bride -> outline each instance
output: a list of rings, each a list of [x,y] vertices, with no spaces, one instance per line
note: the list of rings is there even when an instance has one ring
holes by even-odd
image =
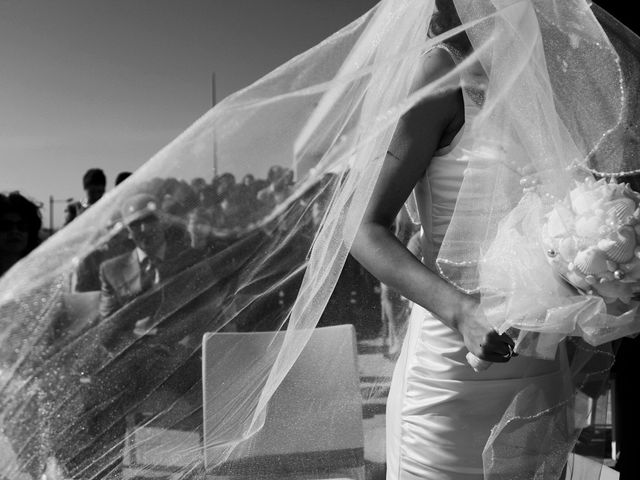
[[[518,331],[499,331],[484,315],[489,308],[484,293],[496,288],[483,278],[483,255],[471,250],[491,229],[491,210],[498,208],[500,220],[513,200],[523,196],[534,184],[538,195],[554,198],[552,183],[570,180],[566,172],[590,170],[583,161],[578,169],[564,158],[550,159],[548,155],[562,155],[578,147],[576,137],[550,139],[551,149],[539,135],[549,127],[535,122],[558,122],[558,128],[568,127],[562,113],[538,96],[543,90],[569,96],[571,79],[555,78],[551,65],[543,74],[551,77],[551,86],[527,77],[538,59],[550,62],[545,16],[541,2],[502,2],[504,19],[511,22],[503,28],[521,28],[511,40],[519,45],[527,37],[526,28],[541,29],[528,50],[512,45],[503,50],[520,70],[511,80],[528,86],[529,91],[495,80],[496,75],[508,75],[494,45],[490,63],[472,51],[483,48],[473,27],[448,38],[423,55],[411,88],[414,92],[439,82],[438,90],[417,103],[399,119],[352,247],[352,254],[374,275],[414,302],[410,324],[394,374],[387,406],[387,479],[422,479],[545,478],[561,478],[564,463],[554,458],[553,450],[570,441],[577,426],[560,415],[580,410],[573,404],[576,373],[575,357],[571,366],[565,347],[561,342],[552,356],[519,356]],[[415,258],[390,232],[388,226],[408,201],[423,229],[422,259]],[[463,14],[473,8],[463,2],[435,1],[435,12],[431,18],[430,35],[448,31],[461,25],[456,8]],[[497,109],[493,95],[515,96],[491,130],[487,109]],[[521,275],[513,265],[500,273],[513,278]],[[477,278],[464,271],[477,267]],[[500,302],[513,301],[503,291]],[[525,192],[508,191],[519,184]],[[485,222],[479,229],[473,215]],[[556,422],[556,433],[550,433],[550,423]],[[553,82],[565,83],[558,92]],[[499,21],[496,17],[493,27],[496,36]],[[516,179],[504,175],[511,169]],[[529,279],[534,288],[536,272]],[[609,18],[595,7],[601,18]],[[493,90],[499,82],[504,90]],[[583,8],[584,21],[590,14]],[[585,151],[573,153],[585,158]],[[559,178],[549,179],[550,171]]]
[[[0,477],[92,479],[161,474],[200,479],[210,474],[271,479],[297,451],[264,456],[252,450],[273,397],[321,318],[350,253],[381,281],[415,303],[387,401],[387,474],[389,479],[559,479],[589,411],[583,392],[605,379],[612,359],[604,341],[595,346],[579,340],[580,332],[563,324],[552,335],[538,315],[525,325],[511,309],[517,294],[535,302],[540,314],[566,304],[571,295],[560,281],[544,282],[547,264],[523,271],[509,249],[499,249],[501,234],[516,210],[530,212],[525,226],[533,233],[542,218],[524,205],[548,207],[568,194],[577,177],[631,174],[638,147],[627,139],[637,134],[636,95],[629,87],[637,76],[636,39],[623,26],[583,0],[383,0],[367,14],[247,88],[223,100],[97,204],[41,246],[0,279]],[[268,346],[264,354],[253,353],[246,369],[230,377],[219,389],[229,400],[203,433],[201,381],[185,382],[185,366],[200,363],[202,335],[237,330],[261,330]],[[135,239],[143,234],[162,247],[151,253],[142,246],[106,263],[128,266],[110,274],[119,281],[103,282],[101,292],[73,293],[69,280],[82,260],[97,251],[106,258],[127,235]],[[250,174],[261,179],[273,165],[288,165],[296,174],[287,196],[274,205],[262,205],[231,179]],[[388,227],[402,207],[423,230],[422,258],[416,258],[392,236]],[[210,245],[173,255],[174,245],[187,245],[190,212],[205,208],[214,220],[209,228]],[[338,453],[330,467],[296,464],[311,471],[288,473],[293,478],[324,474],[341,475]],[[116,297],[123,299],[116,310],[97,316],[99,302]],[[131,198],[144,198],[133,221],[127,208]],[[214,155],[219,175],[207,184]],[[346,320],[358,325],[371,320],[364,308],[362,318]],[[487,261],[496,250],[505,262]],[[349,451],[361,468],[363,454]],[[189,191],[205,178],[203,191]],[[150,282],[142,282],[147,260]],[[488,275],[499,262],[500,276]],[[363,479],[364,467],[350,473]],[[335,408],[349,408],[337,398]]]
[[[529,357],[516,357],[514,340],[505,333],[499,333],[481,320],[480,297],[462,292],[439,274],[435,262],[456,206],[456,202],[474,144],[474,123],[481,109],[486,92],[473,87],[488,80],[479,60],[463,71],[455,69],[472,50],[467,36],[463,31],[424,54],[413,88],[417,90],[441,78],[448,78],[442,93],[424,99],[402,117],[397,126],[352,248],[353,255],[384,283],[392,286],[415,303],[401,355],[395,369],[387,406],[387,479],[483,479],[482,452],[491,432],[514,397],[525,387],[535,386],[535,393],[548,397],[549,406],[559,403],[563,397],[562,393],[569,380],[563,372],[563,359],[560,354],[553,360],[540,360]],[[387,228],[410,195],[414,195],[418,218],[424,228],[422,258],[417,260]],[[445,31],[461,25],[452,2],[436,1],[437,12],[431,20],[431,30]],[[481,372],[473,372],[466,361],[467,351],[499,365]]]

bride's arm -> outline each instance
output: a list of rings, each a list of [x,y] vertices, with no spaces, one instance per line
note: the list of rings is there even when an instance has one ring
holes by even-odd
[[[353,256],[368,270],[383,283],[395,289],[403,296],[427,309],[439,317],[444,323],[462,334],[467,348],[480,358],[494,362],[506,361],[503,356],[509,351],[504,338],[489,330],[476,320],[477,299],[463,293],[424,266],[393,234],[389,228],[417,182],[424,174],[430,159],[443,142],[452,137],[464,122],[464,105],[460,88],[455,88],[445,93],[430,97],[413,108],[400,121],[393,139],[402,138],[400,153],[387,154],[378,179],[351,251]],[[432,75],[441,75],[448,69],[453,68],[453,63],[447,53],[438,49],[426,58],[422,84],[434,79]]]

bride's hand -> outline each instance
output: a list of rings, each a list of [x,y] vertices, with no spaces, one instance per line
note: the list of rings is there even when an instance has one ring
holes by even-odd
[[[463,338],[465,345],[470,352],[478,358],[490,362],[503,363],[508,361],[514,355],[513,350],[515,345],[513,339],[505,333],[500,334],[495,330],[482,321],[482,317],[477,308],[473,308],[459,318],[457,327]]]

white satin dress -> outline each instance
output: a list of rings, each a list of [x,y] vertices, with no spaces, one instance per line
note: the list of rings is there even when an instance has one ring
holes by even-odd
[[[387,404],[387,480],[477,480],[483,478],[482,453],[493,426],[498,423],[516,393],[526,386],[535,385],[550,391],[557,388],[561,379],[559,362],[534,359],[522,356],[514,357],[507,363],[494,364],[487,370],[477,373],[471,369],[465,358],[467,352],[460,334],[445,325],[432,314],[416,304],[412,311],[401,354],[395,368]],[[427,265],[432,265],[451,219],[467,161],[464,156],[471,144],[470,125],[480,109],[465,93],[465,127],[458,133],[450,146],[438,151],[430,164],[424,177],[415,188],[414,193],[425,237],[423,248]]]

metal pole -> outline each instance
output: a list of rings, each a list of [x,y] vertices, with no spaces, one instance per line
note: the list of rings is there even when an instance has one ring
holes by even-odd
[[[213,72],[212,75],[212,107],[216,105],[217,101],[216,100],[216,83],[215,72]]]
[[[53,234],[53,229],[54,215],[53,211],[54,205],[54,200],[53,195],[49,195],[49,222],[50,234]]]
[[[218,170],[217,137],[216,126],[214,121],[213,128],[213,173],[214,179],[218,174]],[[212,73],[211,86],[212,104],[212,108],[216,106],[217,101],[216,96],[216,81],[215,72]]]

